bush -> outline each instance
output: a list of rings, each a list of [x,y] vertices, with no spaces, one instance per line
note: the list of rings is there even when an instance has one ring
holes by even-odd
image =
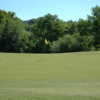
[[[83,36],[81,37],[79,42],[81,43],[80,47],[81,45],[81,50],[84,51],[89,51],[95,49],[94,46],[94,36],[90,35],[88,36]]]
[[[77,39],[77,37],[76,39],[74,35],[67,35],[63,36],[63,37],[58,39],[58,40],[53,42],[51,45],[51,52],[70,52],[77,51],[80,45]]]

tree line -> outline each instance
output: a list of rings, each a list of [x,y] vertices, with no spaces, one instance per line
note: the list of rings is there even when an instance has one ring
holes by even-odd
[[[54,53],[73,52],[87,51],[96,50],[100,50],[100,8],[99,6],[95,6],[97,7],[92,8],[92,14],[88,16],[87,15],[87,19],[80,19],[77,21],[71,21],[73,20],[68,21],[64,21],[60,19],[59,19],[57,15],[53,15],[49,14],[45,15],[45,16],[34,19],[29,20],[27,21],[23,21],[16,16],[14,12],[7,12],[3,10],[0,10],[0,52],[16,52],[35,53]]]

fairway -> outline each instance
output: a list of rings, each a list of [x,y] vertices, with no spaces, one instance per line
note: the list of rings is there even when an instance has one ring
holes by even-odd
[[[0,100],[100,100],[100,52],[84,52],[80,53],[73,53],[53,54],[26,54],[0,53]]]

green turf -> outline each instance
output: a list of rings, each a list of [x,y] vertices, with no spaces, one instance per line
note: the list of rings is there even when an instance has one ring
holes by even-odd
[[[100,100],[100,52],[85,52],[81,53],[77,53],[59,54],[14,54],[0,53],[0,100]]]

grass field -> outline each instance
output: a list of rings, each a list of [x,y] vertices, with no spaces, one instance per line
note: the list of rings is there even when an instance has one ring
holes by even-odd
[[[59,54],[14,54],[0,53],[0,100],[100,100],[100,52],[85,52],[81,53],[77,53]]]

